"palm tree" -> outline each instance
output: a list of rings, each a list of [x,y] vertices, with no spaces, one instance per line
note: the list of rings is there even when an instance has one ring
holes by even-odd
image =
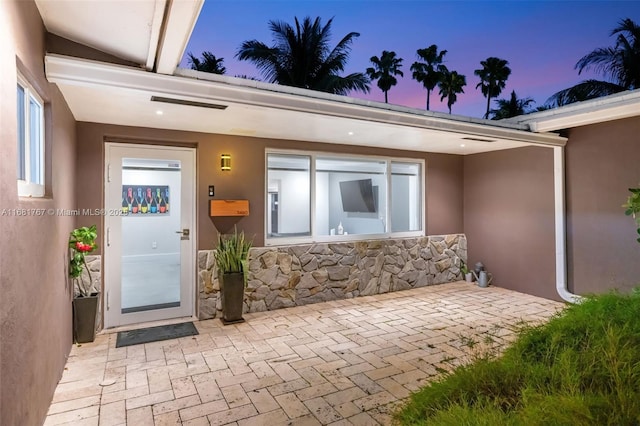
[[[403,76],[403,72],[399,69],[402,67],[403,58],[396,58],[396,53],[392,51],[391,52],[384,50],[379,58],[376,56],[371,57],[370,60],[373,66],[366,69],[366,73],[372,81],[378,79],[377,86],[384,92],[385,98],[385,103],[388,103],[388,92],[392,86],[396,86],[397,82],[395,75]]]
[[[547,100],[548,104],[558,106],[617,93],[622,91],[640,88],[640,26],[628,18],[619,22],[617,27],[612,30],[611,35],[617,35],[615,47],[599,48],[594,50],[580,59],[575,66],[579,74],[586,70],[592,69],[604,77],[605,81],[590,79],[582,82],[570,88],[562,90],[554,94]]]
[[[451,114],[451,107],[457,100],[457,94],[464,93],[463,87],[466,85],[466,76],[457,73],[457,71],[448,71],[443,73],[442,79],[438,82],[439,92],[441,96],[440,101],[441,101],[447,98],[447,105],[449,110],[449,114]]]
[[[482,68],[474,71],[474,74],[480,78],[480,82],[476,85],[476,89],[480,86],[482,94],[487,98],[487,104],[484,118],[488,118],[490,107],[490,99],[499,96],[506,84],[506,81],[511,73],[511,70],[508,66],[508,61],[495,57],[490,57],[481,62]]]
[[[437,45],[433,44],[427,48],[417,49],[417,57],[423,61],[417,61],[412,64],[410,68],[413,73],[412,75],[413,79],[421,83],[427,91],[426,110],[430,110],[430,93],[435,88],[447,69],[442,63],[447,50],[443,50],[438,53]]]
[[[274,43],[271,47],[257,40],[244,41],[235,56],[240,60],[247,60],[254,63],[265,79],[269,82],[344,95],[353,90],[369,93],[368,77],[361,73],[353,73],[346,76],[339,75],[345,68],[351,49],[350,45],[359,33],[351,32],[341,39],[333,49],[329,48],[332,18],[323,27],[318,16],[313,22],[310,17],[305,17],[301,24],[296,17],[294,27],[282,21],[269,21],[269,27],[273,36]]]
[[[528,97],[523,99],[518,98],[515,91],[512,91],[509,99],[497,99],[494,101],[498,107],[489,111],[492,115],[491,120],[498,120],[522,115],[531,112],[530,104],[535,103],[533,99]]]
[[[203,51],[202,54],[202,60],[196,57],[192,53],[188,53],[188,59],[192,69],[200,71],[212,73],[217,74],[226,74],[226,69],[223,64],[224,58],[218,58],[209,51]]]

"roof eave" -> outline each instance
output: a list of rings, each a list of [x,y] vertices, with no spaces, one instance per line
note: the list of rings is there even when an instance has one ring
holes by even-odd
[[[586,101],[576,103],[548,110],[511,118],[502,121],[507,123],[527,125],[534,132],[549,132],[632,117],[640,115],[640,90],[634,90]]]
[[[564,146],[566,138],[550,133],[533,133],[527,130],[525,125],[503,123],[431,112],[308,90],[222,76],[211,78],[195,78],[182,75],[163,75],[132,68],[48,54],[45,59],[47,77],[51,82],[73,84],[94,84],[132,90],[145,90],[161,95],[166,95],[203,102],[229,102],[341,117],[443,131],[449,131],[487,138],[501,138],[531,144],[551,146]]]

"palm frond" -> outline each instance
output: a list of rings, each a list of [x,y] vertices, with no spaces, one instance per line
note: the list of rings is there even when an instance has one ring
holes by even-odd
[[[517,116],[529,113],[531,108],[530,105],[536,102],[531,98],[518,98],[516,92],[512,91],[509,99],[499,99],[493,100],[497,107],[497,108],[491,110],[490,112],[492,120],[498,120]]]
[[[305,17],[301,22],[296,16],[293,26],[283,21],[269,21],[269,27],[274,41],[271,47],[256,40],[246,41],[242,43],[235,56],[240,60],[247,60],[254,63],[267,82],[324,91],[339,94],[347,94],[349,90],[368,92],[369,88],[366,77],[356,74],[340,78],[339,73],[345,70],[353,41],[360,33],[350,32],[331,50],[330,43],[332,18],[323,26],[320,18]]]
[[[627,89],[626,88],[617,84],[593,79],[589,79],[569,88],[557,92],[547,99],[546,104],[552,106],[561,106],[576,102],[588,100],[621,92]]]
[[[640,88],[640,26],[628,18],[619,22],[617,27],[612,30],[611,35],[616,37],[616,42],[614,46],[596,49],[579,59],[575,66],[579,74],[587,70],[591,70],[603,77],[604,81],[627,89]],[[592,98],[598,91],[584,91],[589,88],[582,83],[553,95],[554,102],[572,102]],[[610,94],[610,90],[603,90],[603,94]],[[600,83],[599,88],[605,87]],[[577,86],[579,90],[574,90]]]

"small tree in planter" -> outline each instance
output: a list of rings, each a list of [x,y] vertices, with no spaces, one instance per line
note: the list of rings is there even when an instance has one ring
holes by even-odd
[[[234,228],[234,233],[225,237],[218,233],[218,244],[214,254],[220,286],[221,300],[223,315],[222,321],[225,325],[235,323],[244,322],[242,316],[244,296],[244,291],[247,279],[248,267],[248,253],[252,245],[252,241],[247,241],[243,232],[238,233],[236,228]]]
[[[99,294],[95,289],[93,285],[93,281],[87,264],[85,256],[94,251],[97,247],[96,241],[97,235],[96,225],[89,227],[83,227],[75,229],[70,233],[69,241],[70,255],[69,274],[72,279],[74,292],[73,307],[74,338],[77,343],[84,343],[93,341],[95,338],[95,328],[99,298]]]
[[[640,188],[628,188],[631,193],[627,200],[627,203],[622,206],[625,210],[625,214],[634,218],[636,222],[637,228],[637,233],[640,234]],[[636,240],[640,243],[640,237]]]

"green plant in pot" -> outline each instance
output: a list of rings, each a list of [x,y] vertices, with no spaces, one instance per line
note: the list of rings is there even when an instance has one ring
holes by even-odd
[[[234,227],[234,233],[226,236],[218,234],[218,243],[214,254],[220,286],[220,293],[223,315],[221,319],[224,324],[231,324],[245,321],[242,316],[243,312],[244,292],[247,280],[248,266],[248,256],[252,243],[245,238],[244,232],[239,233]]]
[[[70,250],[69,275],[72,279],[74,292],[73,307],[74,340],[78,343],[92,342],[95,338],[96,319],[98,310],[99,294],[96,290],[86,260],[86,255],[92,253],[97,247],[96,241],[97,235],[96,225],[77,228],[70,233],[68,245]]]
[[[640,188],[628,188],[631,193],[627,200],[627,203],[622,206],[625,210],[625,214],[633,217],[636,223],[637,227],[637,234],[640,234]],[[637,238],[637,241],[640,242],[640,238]]]
[[[465,260],[460,259],[460,269],[464,277],[466,282],[472,282],[473,280],[473,276],[467,265],[464,261]]]

